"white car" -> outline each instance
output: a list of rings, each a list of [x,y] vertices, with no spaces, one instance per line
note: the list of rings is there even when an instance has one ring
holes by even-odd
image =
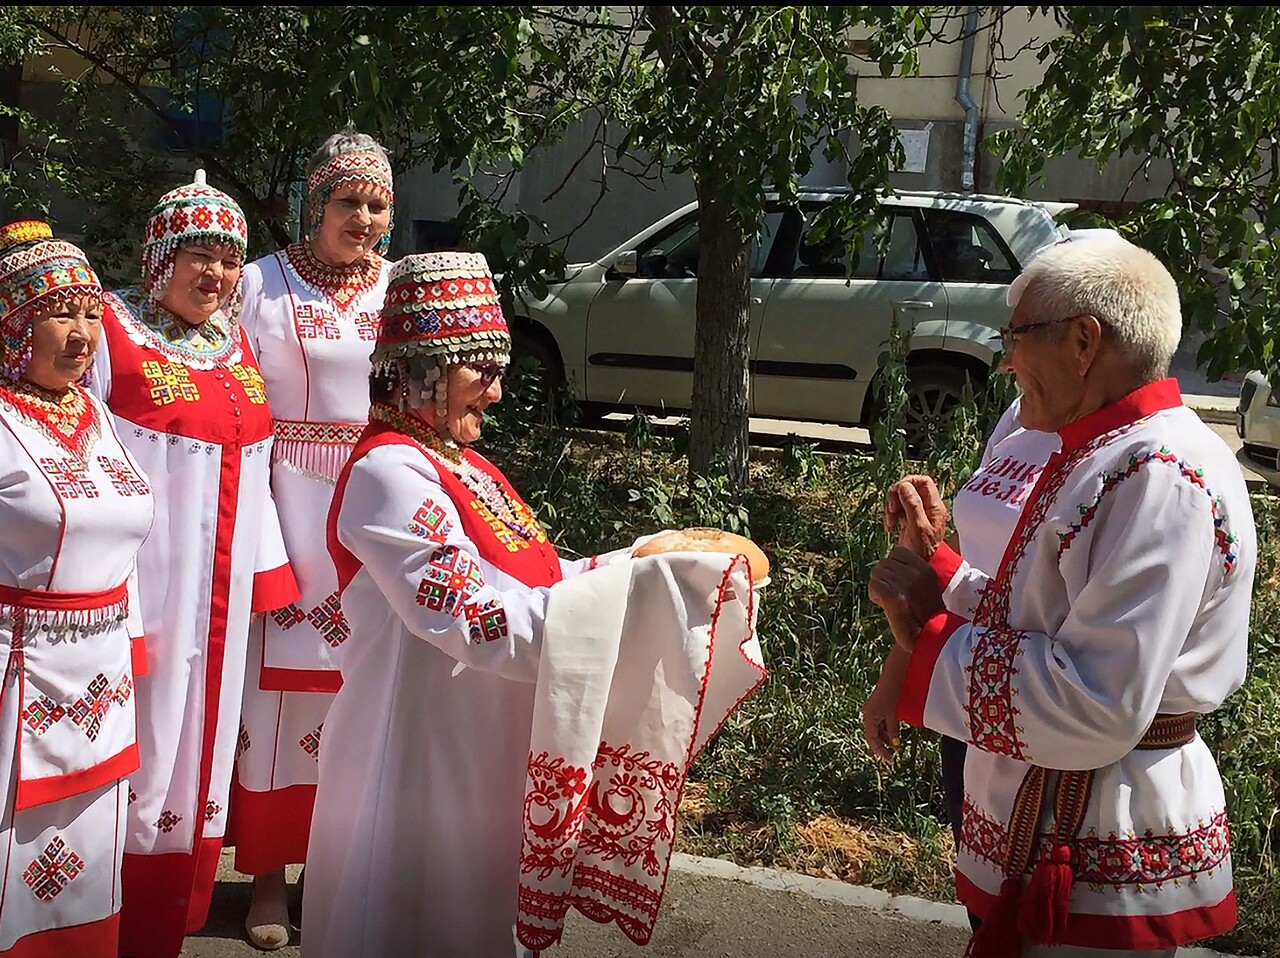
[[[883,222],[858,243],[805,242],[819,212],[845,194],[829,190],[803,193],[797,206],[769,205],[762,240],[753,247],[750,268],[750,414],[761,417],[868,426],[876,418],[873,385],[895,314],[901,330],[910,332],[908,431],[927,430],[960,396],[967,380],[981,387],[1000,349],[998,329],[1008,322],[1005,288],[1035,252],[1066,234],[1058,218],[1076,206],[984,195],[902,191],[882,199]],[[551,286],[545,298],[518,297],[512,324],[515,355],[533,356],[588,409],[687,411],[691,395],[699,239],[696,202],[657,221],[598,261],[568,267],[565,280]],[[876,238],[889,231],[883,257]],[[862,251],[851,266],[851,248]]]
[[[1273,487],[1280,487],[1280,391],[1273,391],[1265,375],[1258,371],[1251,371],[1242,383],[1236,417],[1236,427],[1243,444],[1237,454],[1238,458],[1247,468],[1260,475]]]

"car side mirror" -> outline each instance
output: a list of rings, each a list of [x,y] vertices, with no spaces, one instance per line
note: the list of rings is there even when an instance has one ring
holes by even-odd
[[[618,254],[615,258],[612,268],[612,272],[623,277],[633,277],[637,275],[638,271],[638,259],[636,251],[625,251]]]

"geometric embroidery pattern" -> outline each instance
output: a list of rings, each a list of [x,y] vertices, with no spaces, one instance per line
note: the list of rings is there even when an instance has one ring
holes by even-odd
[[[220,805],[212,800],[208,800],[206,804],[205,817],[206,822],[212,822],[215,817],[222,809]]]
[[[433,554],[426,568],[426,573],[419,586],[416,598],[418,604],[434,611],[440,611],[456,618],[468,600],[484,587],[485,581],[477,564],[465,553],[453,546],[446,546]]]
[[[252,367],[236,364],[230,370],[234,378],[242,384],[245,395],[251,404],[262,405],[267,402],[267,397],[264,379],[258,370]]]
[[[327,309],[316,309],[312,304],[300,304],[295,309],[294,314],[299,339],[319,339],[332,340],[341,338],[342,333],[333,316]]]
[[[1224,557],[1224,574],[1230,574],[1236,562],[1235,546],[1238,539],[1226,531],[1221,499],[1214,497],[1205,483],[1203,470],[1191,466],[1184,460],[1180,459],[1165,445],[1157,451],[1147,452],[1141,455],[1131,454],[1126,468],[1102,475],[1102,485],[1092,504],[1079,507],[1080,520],[1071,524],[1067,532],[1059,534],[1059,557],[1070,548],[1072,542],[1078,535],[1095,517],[1103,499],[1123,481],[1137,473],[1139,469],[1153,462],[1162,462],[1176,466],[1180,475],[1209,496],[1214,526],[1215,544]]]
[[[307,619],[307,615],[294,602],[284,607],[274,610],[270,614],[284,632]]]
[[[99,455],[97,459],[99,466],[109,479],[118,494],[122,496],[129,496],[148,495],[150,490],[146,482],[124,461]]]
[[[983,629],[974,647],[972,662],[967,668],[968,713],[971,741],[984,750],[1030,762],[1017,720],[1020,711],[1014,704],[1013,681],[1019,671],[1013,666],[1026,633],[1012,630],[1008,624],[1012,581],[1022,559],[1043,522],[1059,491],[1074,468],[1104,442],[1113,437],[1110,433],[1065,455],[1056,453],[1049,458],[1010,539],[996,575],[983,591],[973,621]]]
[[[338,593],[334,592],[322,603],[311,610],[307,617],[311,624],[319,631],[330,646],[336,648],[349,637],[350,631],[341,608]]]
[[[170,832],[182,819],[182,816],[176,815],[167,809],[162,812],[161,817],[154,823],[156,827],[166,833]]]
[[[28,865],[22,878],[38,899],[45,902],[51,901],[85,869],[85,862],[73,851],[67,848],[62,838],[58,837],[53,839],[41,854]]]
[[[149,395],[156,406],[164,406],[180,400],[187,402],[199,401],[200,395],[197,386],[191,381],[188,367],[179,364],[149,360],[142,363],[141,370],[150,383]]]
[[[452,529],[452,525],[448,519],[445,510],[432,500],[426,500],[417,510],[408,526],[408,531],[414,535],[443,545]]]
[[[471,640],[473,644],[507,639],[508,632],[508,623],[506,613],[499,599],[492,599],[482,603],[466,603],[465,610]]]
[[[1211,871],[1223,863],[1230,851],[1230,830],[1226,812],[1221,810],[1209,820],[1186,832],[1156,833],[1149,829],[1142,835],[1100,837],[1092,831],[1075,839],[1074,877],[1098,890],[1109,887],[1119,890],[1124,885],[1159,886],[1165,882],[1178,881]],[[977,859],[999,867],[1003,865],[1008,839],[1006,825],[986,815],[966,798],[963,804],[961,846]],[[1036,836],[1036,848],[1029,868],[1033,870],[1037,863],[1050,858],[1056,841],[1052,835],[1041,833]]]
[[[69,458],[57,459],[50,457],[42,457],[39,461],[41,467],[53,484],[57,494],[66,499],[87,498],[96,498],[99,494],[95,483],[88,478],[86,467]]]
[[[359,338],[363,341],[375,341],[377,337],[378,327],[380,319],[380,313],[374,312],[359,312],[354,316]]]
[[[318,753],[323,725],[322,723],[311,731],[306,734],[299,742],[299,746],[315,760],[318,761]]]
[[[241,722],[239,728],[237,740],[236,757],[238,761],[238,757],[250,748],[251,744],[247,729],[243,722]]]
[[[85,693],[67,710],[67,714],[75,725],[83,730],[90,741],[95,741],[101,729],[101,723],[113,703],[125,704],[131,696],[132,684],[128,675],[124,676],[115,690],[109,689],[109,683],[104,674],[98,674],[90,683]]]
[[[114,690],[109,688],[109,682],[101,672],[90,683],[85,693],[68,708],[55,702],[47,696],[40,696],[27,705],[23,712],[22,717],[27,726],[37,734],[42,734],[64,717],[69,717],[73,723],[82,730],[90,741],[95,741],[101,730],[101,724],[113,704],[125,705],[131,697],[133,688],[131,678],[125,675]]]

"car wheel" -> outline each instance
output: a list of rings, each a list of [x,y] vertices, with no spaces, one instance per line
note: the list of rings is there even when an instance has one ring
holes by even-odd
[[[920,456],[947,434],[950,419],[955,409],[962,400],[967,384],[972,391],[979,388],[968,371],[960,367],[935,363],[924,363],[907,368],[907,400],[905,434],[907,451]]]
[[[544,394],[548,396],[561,385],[562,377],[559,363],[552,350],[540,338],[521,330],[513,330],[511,360],[512,367],[539,384]]]

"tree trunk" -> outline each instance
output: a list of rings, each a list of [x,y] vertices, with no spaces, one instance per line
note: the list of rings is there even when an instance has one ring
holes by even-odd
[[[699,253],[689,466],[694,475],[723,470],[740,487],[747,482],[748,440],[748,375],[750,312],[749,241],[731,217],[731,205],[718,191],[719,176],[697,175],[697,192],[699,203]]]

